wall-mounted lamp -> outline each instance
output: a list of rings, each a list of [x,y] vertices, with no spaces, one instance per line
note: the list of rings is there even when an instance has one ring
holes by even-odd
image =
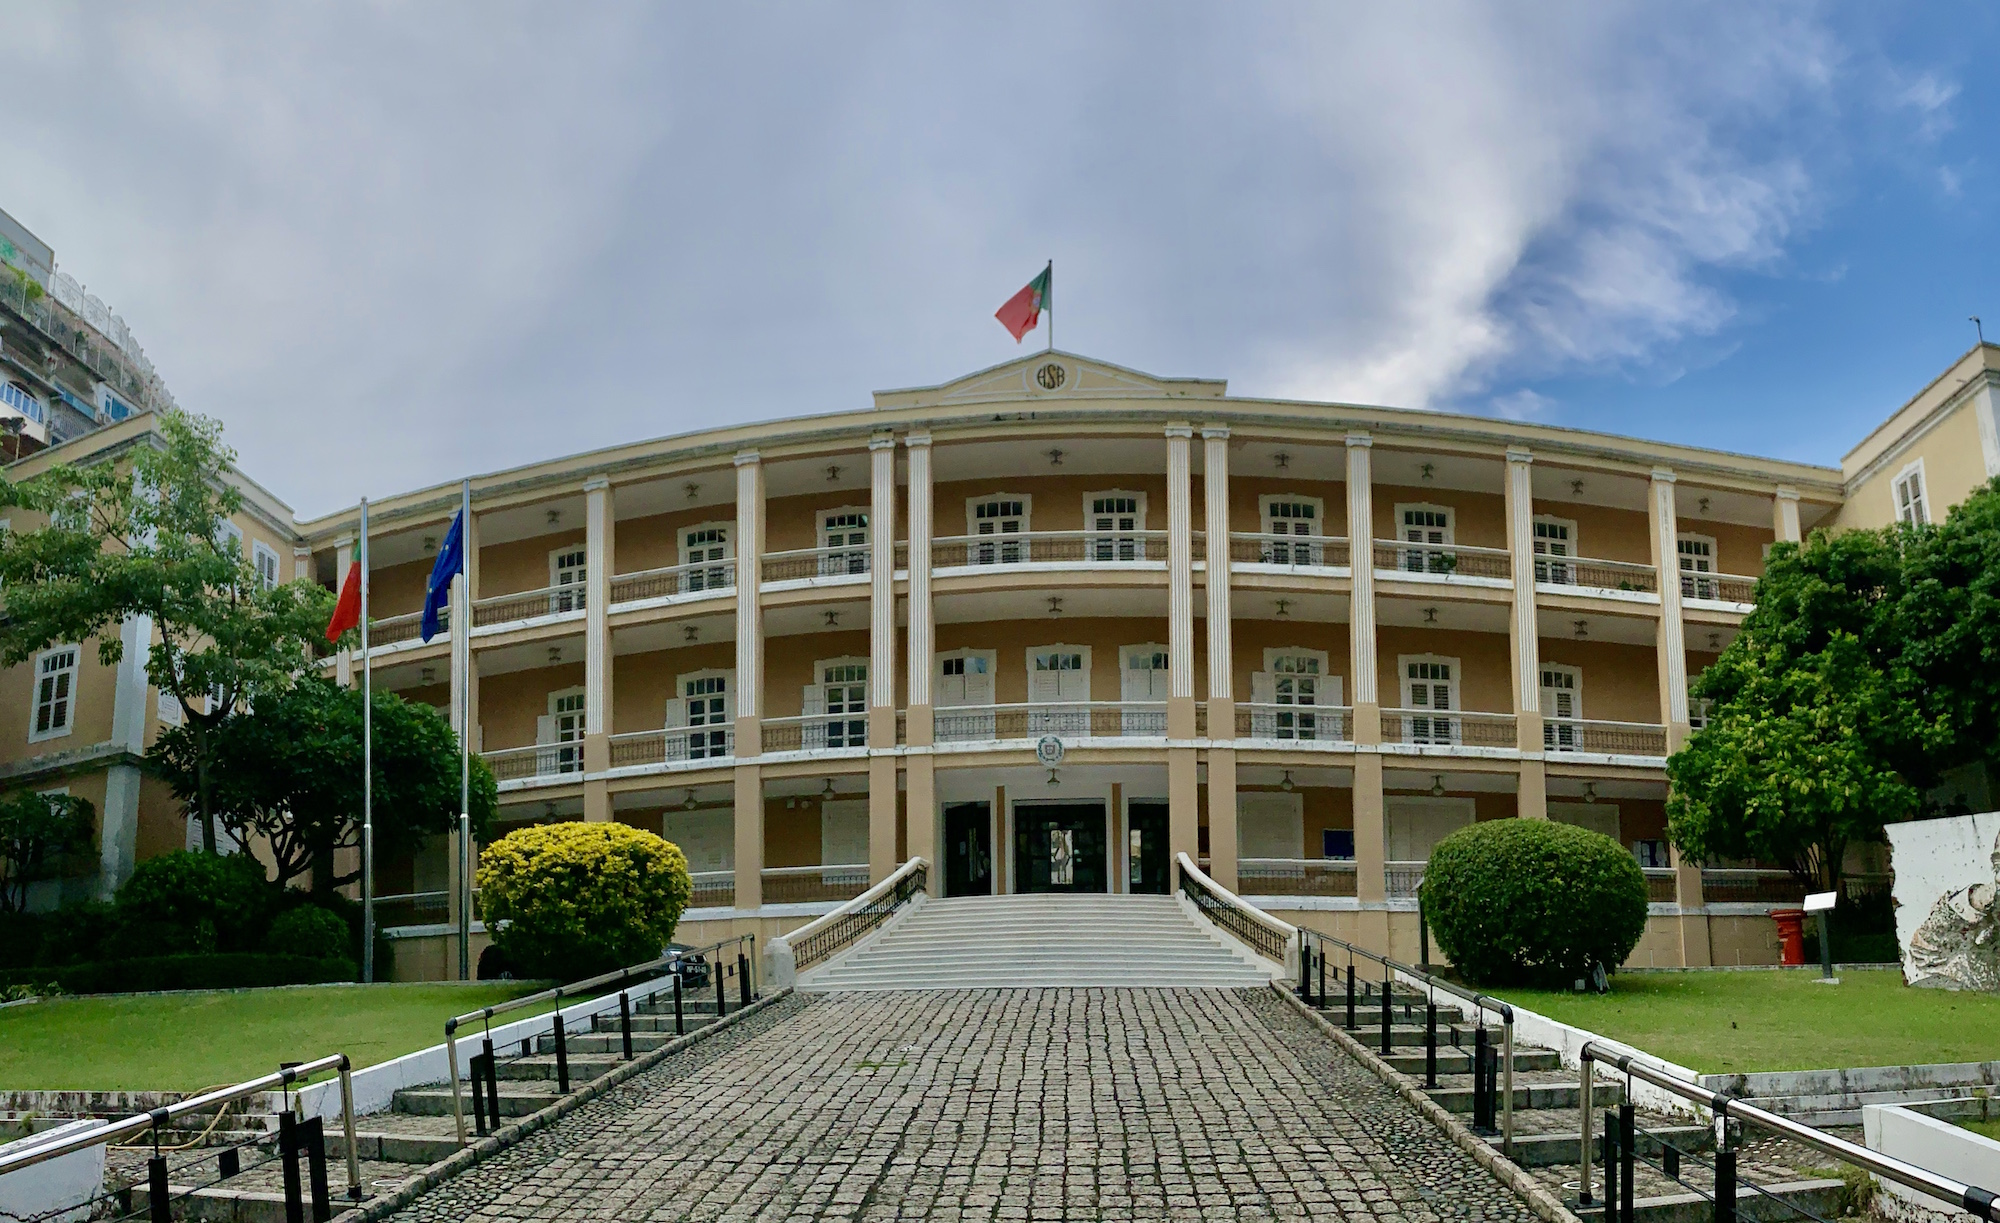
[[[1059,617],[1062,613],[1062,600],[1060,596],[1048,596],[1048,614],[1052,617]]]
[[[1570,481],[1571,495],[1580,497],[1585,483],[1583,479],[1574,479]]]
[[[838,626],[838,619],[840,612],[836,610],[826,610],[823,614],[825,617],[825,627],[832,628]]]
[[[1061,466],[1065,451],[1058,448],[1052,448],[1044,453],[1049,460],[1052,467],[1057,467]]]
[[[562,662],[562,648],[559,646],[552,646],[548,648],[548,662],[552,665]]]
[[[1436,607],[1424,607],[1423,612],[1425,617],[1424,624],[1435,624],[1438,610]]]
[[[1273,459],[1276,468],[1280,471],[1288,469],[1291,456],[1286,452],[1281,451],[1274,454]]]
[[[436,672],[434,667],[422,667],[420,673],[421,681],[427,685],[432,684],[436,682]]]
[[[552,526],[559,523],[561,515],[561,509],[552,508],[546,511],[546,518],[547,524]]]
[[[1719,632],[1715,631],[1711,631],[1708,635],[1708,643],[1711,650],[1720,650]]]
[[[698,497],[700,489],[700,484],[693,482],[689,482],[684,487],[687,499],[691,501]]]
[[[697,806],[697,799],[693,788],[689,788],[686,793],[682,806],[684,810],[694,810]]]
[[[1584,784],[1583,797],[1584,802],[1588,804],[1594,804],[1597,800],[1594,782],[1588,781]]]
[[[1431,795],[1435,797],[1443,797],[1446,791],[1442,779],[1442,775],[1434,775],[1432,784],[1430,790]]]
[[[423,537],[422,545],[424,552],[430,552],[435,551],[437,544],[437,536],[427,535]]]
[[[1578,619],[1573,622],[1574,626],[1574,636],[1579,639],[1583,639],[1587,637],[1588,620],[1584,619]]]
[[[1289,605],[1292,600],[1280,598],[1275,601],[1276,610],[1275,614],[1277,618],[1288,618],[1289,614],[1288,611]]]
[[[1295,785],[1291,776],[1289,770],[1285,770],[1279,788],[1285,792],[1291,792],[1295,789]]]
[[[822,802],[832,799],[835,795],[835,787],[834,782],[831,778],[827,778],[824,783],[824,787],[819,797]]]
[[[1698,513],[1704,515],[1708,512],[1710,504],[1710,498],[1705,496],[1698,499]]]
[[[834,482],[838,480],[841,469],[839,465],[829,465],[826,469],[828,482]]]
[[[1421,479],[1425,481],[1432,481],[1434,478],[1434,464],[1427,462],[1420,465],[1420,469]]]
[[[699,626],[692,624],[683,626],[684,638],[685,642],[690,643],[697,641],[699,633]]]

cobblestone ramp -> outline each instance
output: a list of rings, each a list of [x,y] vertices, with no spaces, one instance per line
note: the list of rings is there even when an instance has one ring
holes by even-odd
[[[1529,1223],[1530,1211],[1384,1085],[1268,990],[1053,989],[855,993],[793,999],[688,1051],[432,1192],[396,1218],[407,1220],[1020,1220],[1341,1218],[1398,1221],[1469,1219]]]

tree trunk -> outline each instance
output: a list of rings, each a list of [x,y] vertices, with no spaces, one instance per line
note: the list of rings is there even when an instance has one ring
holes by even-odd
[[[198,720],[190,716],[189,721],[196,741],[196,765],[199,819],[201,823],[204,852],[212,856],[218,853],[214,816],[211,807],[210,787],[208,777],[208,748],[206,727]]]

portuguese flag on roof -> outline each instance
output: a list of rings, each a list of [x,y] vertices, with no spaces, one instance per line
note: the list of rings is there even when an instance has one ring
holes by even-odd
[[[1018,342],[1038,324],[1040,313],[1045,310],[1052,310],[1052,260],[1045,269],[1005,303],[996,313],[996,317]]]

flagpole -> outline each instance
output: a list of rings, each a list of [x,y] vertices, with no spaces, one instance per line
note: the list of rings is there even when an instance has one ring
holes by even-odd
[[[368,502],[365,497],[360,502],[360,642],[362,657],[364,698],[363,715],[364,743],[364,803],[361,845],[363,928],[363,983],[374,983],[375,896],[373,875],[374,859],[372,809],[372,667],[369,652],[369,563]]]
[[[460,685],[461,789],[460,844],[459,979],[472,979],[469,945],[472,902],[473,898],[471,834],[469,815],[469,765],[471,736],[470,699],[472,655],[469,646],[471,621],[469,581],[469,567],[466,554],[470,543],[470,480],[462,480],[459,571],[457,578],[460,595],[457,622],[451,627],[457,641],[463,641],[466,672]]]
[[[1044,271],[1048,278],[1048,291],[1049,303],[1047,309],[1049,320],[1047,339],[1048,343],[1047,351],[1053,353],[1053,319],[1052,296],[1052,270],[1053,262],[1051,257]]]

